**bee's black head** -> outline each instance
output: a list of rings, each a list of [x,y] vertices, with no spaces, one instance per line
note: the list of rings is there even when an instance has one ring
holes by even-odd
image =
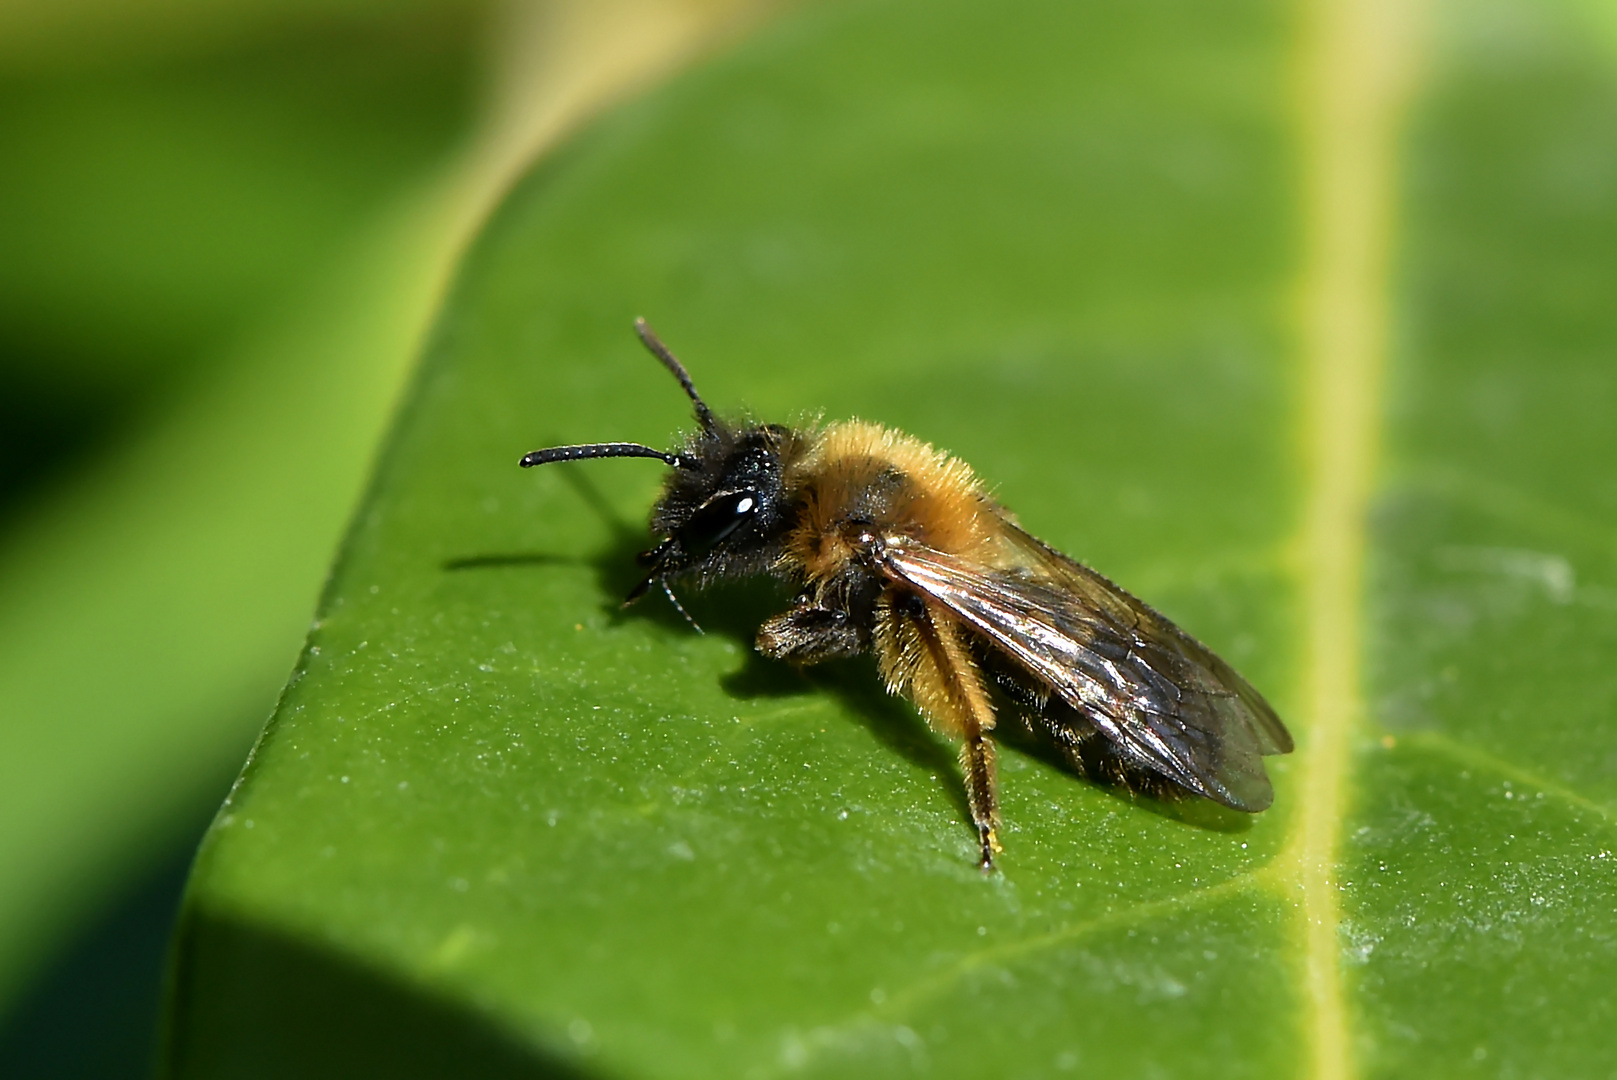
[[[680,575],[693,575],[699,582],[765,571],[776,561],[790,518],[783,494],[782,468],[796,450],[797,436],[783,425],[730,424],[716,418],[696,391],[684,367],[641,319],[635,327],[646,346],[669,368],[693,402],[699,426],[679,452],[665,452],[636,443],[603,443],[558,447],[530,452],[520,462],[524,466],[601,457],[654,457],[673,467],[661,496],[652,512],[651,525],[662,541],[638,557],[649,573],[628,599],[635,600],[653,584]]]
[[[697,432],[678,456],[681,462],[668,477],[662,495],[652,511],[651,526],[664,540],[639,558],[652,572],[640,591],[658,578],[689,574],[703,583],[719,578],[765,572],[775,561],[790,518],[783,490],[783,467],[797,446],[795,434],[781,425],[732,426],[720,421]]]

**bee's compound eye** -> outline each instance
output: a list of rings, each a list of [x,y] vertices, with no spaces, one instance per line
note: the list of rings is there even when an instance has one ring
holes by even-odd
[[[688,558],[700,558],[710,552],[733,533],[759,509],[761,498],[756,491],[741,491],[717,495],[701,506],[677,532],[681,548]]]

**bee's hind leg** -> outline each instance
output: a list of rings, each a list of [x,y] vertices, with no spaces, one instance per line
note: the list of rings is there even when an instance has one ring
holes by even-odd
[[[910,696],[936,731],[961,740],[960,758],[969,812],[979,838],[979,867],[986,872],[994,869],[994,855],[1002,850],[997,837],[998,817],[994,745],[990,734],[996,721],[993,708],[959,623],[942,609],[912,594],[893,594],[886,608],[893,638],[884,654],[884,672],[892,689]]]
[[[961,750],[961,761],[970,812],[978,832],[981,852],[979,868],[986,872],[994,870],[994,855],[1003,850],[997,838],[998,812],[994,787],[995,767],[994,743],[986,731],[979,729],[968,733]]]

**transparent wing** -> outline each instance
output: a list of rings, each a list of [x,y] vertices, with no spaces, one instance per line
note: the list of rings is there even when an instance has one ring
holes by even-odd
[[[1294,745],[1282,722],[1257,691],[1222,660],[1156,611],[1104,578],[1007,522],[1004,526],[1013,557],[1008,568],[991,568],[899,538],[885,545],[880,556],[887,572],[945,605],[1028,673],[1033,680],[1093,722],[1127,759],[1213,800],[1246,812],[1264,809],[1272,802],[1272,790],[1261,761],[1263,755],[1289,752]]]

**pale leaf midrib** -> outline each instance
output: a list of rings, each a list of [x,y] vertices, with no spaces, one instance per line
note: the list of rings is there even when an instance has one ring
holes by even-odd
[[[1379,439],[1380,402],[1387,344],[1398,117],[1407,87],[1412,26],[1407,7],[1392,0],[1321,0],[1312,7],[1304,51],[1305,250],[1302,282],[1305,438],[1309,464],[1303,525],[1305,697],[1298,817],[1286,853],[1299,894],[1310,1074],[1318,1080],[1339,1080],[1354,1074],[1340,966],[1337,864],[1341,822],[1346,811],[1351,727],[1360,717],[1366,515]]]

